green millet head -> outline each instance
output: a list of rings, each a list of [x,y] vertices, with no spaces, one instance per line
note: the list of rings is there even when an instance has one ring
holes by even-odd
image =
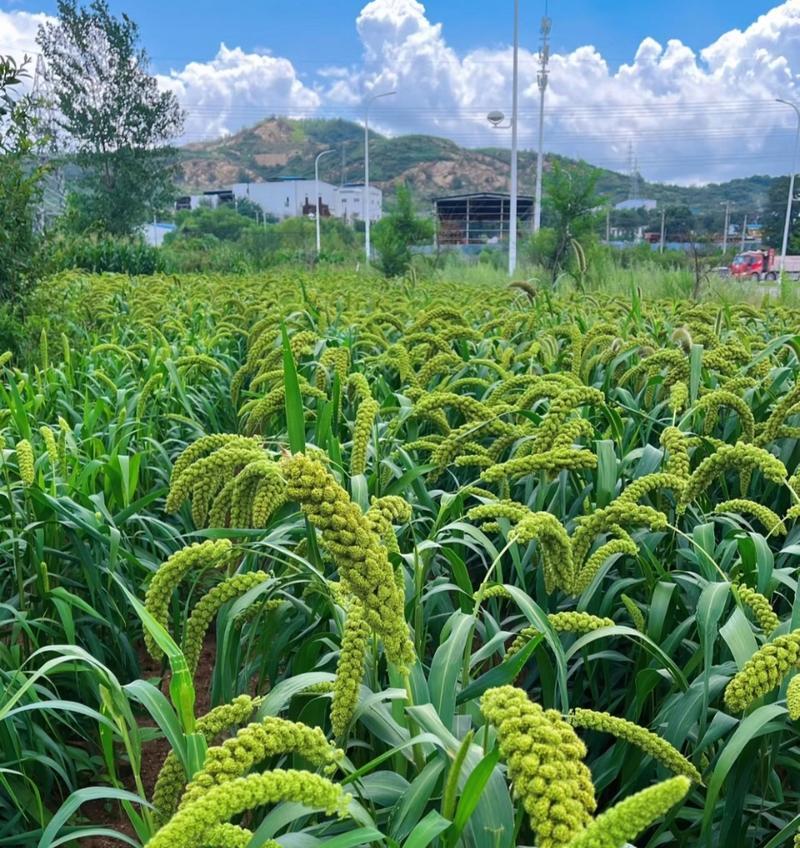
[[[230,540],[222,539],[195,543],[173,554],[156,572],[151,581],[145,597],[145,607],[163,627],[167,628],[169,606],[173,592],[188,572],[204,568],[221,568],[228,564],[233,549]],[[149,653],[155,659],[161,659],[163,653],[149,632],[145,630],[145,642]]]
[[[634,745],[675,773],[683,775],[698,784],[702,782],[702,777],[694,765],[666,740],[633,722],[613,716],[607,713],[584,709],[577,709],[572,711],[568,717],[569,722],[576,727],[607,733]]]
[[[660,441],[667,454],[667,458],[664,471],[679,478],[687,479],[690,474],[690,461],[685,434],[676,427],[667,427],[662,434]]]
[[[240,729],[235,736],[219,745],[208,749],[202,768],[188,785],[180,801],[179,809],[185,808],[216,787],[245,775],[254,766],[272,757],[285,754],[296,753],[317,766],[334,766],[343,754],[333,747],[320,729],[274,717],[268,717],[259,722],[250,724]]]
[[[146,844],[145,848],[195,848],[203,843],[203,837],[216,826],[245,811],[264,805],[290,801],[312,808],[320,808],[330,814],[346,817],[351,799],[339,786],[318,775],[303,771],[275,770],[236,779],[214,787],[195,801],[179,810]]]
[[[790,718],[794,721],[800,720],[800,675],[795,675],[791,680],[788,686],[786,694],[787,707]]]
[[[50,463],[52,469],[57,469],[59,460],[59,451],[57,441],[54,433],[50,427],[46,426],[41,426],[39,431],[44,441]]]
[[[788,634],[777,637],[773,641],[762,646],[746,663],[727,685],[724,697],[726,707],[732,712],[743,712],[755,701],[778,687],[789,672],[800,664],[800,628]]]
[[[257,440],[236,435],[220,434],[202,438],[187,448],[178,459],[173,468],[166,508],[168,512],[175,512],[189,495],[198,489],[209,494],[217,492],[233,474],[235,470],[259,459],[264,459],[265,455]]]
[[[357,410],[353,430],[352,445],[350,463],[350,472],[352,476],[362,474],[366,471],[367,454],[375,419],[381,405],[370,396],[361,400]]]
[[[589,587],[596,575],[609,559],[613,556],[627,555],[633,557],[638,555],[638,547],[626,533],[622,538],[613,539],[600,546],[591,554],[578,571],[575,582],[575,594],[579,595]]]
[[[35,479],[35,459],[33,449],[31,443],[26,438],[18,442],[16,446],[16,451],[18,467],[20,479],[25,486],[33,486]]]
[[[620,598],[636,629],[643,633],[645,632],[645,621],[644,616],[637,604],[630,597],[623,593]]]
[[[622,848],[666,813],[685,797],[691,785],[690,780],[684,776],[678,776],[648,788],[625,799],[593,820],[586,829],[568,844],[567,848]]]
[[[160,771],[153,791],[152,802],[155,808],[155,822],[158,827],[163,826],[177,809],[179,799],[186,784],[186,777],[182,763],[172,750],[167,756]],[[218,706],[197,720],[196,727],[197,732],[202,734],[208,744],[224,731],[247,722],[259,705],[260,700],[243,694],[235,699],[231,703]]]
[[[365,617],[371,628],[382,638],[388,658],[402,668],[413,662],[414,652],[404,614],[404,598],[394,578],[394,574],[386,549],[362,512],[319,459],[303,454],[283,458],[281,466],[287,485],[287,494],[290,499],[298,502],[311,524],[321,531],[324,546],[336,563],[344,588],[363,604]]]
[[[613,619],[597,616],[584,612],[570,611],[572,612],[550,613],[547,617],[550,624],[556,632],[560,632],[576,634],[583,634],[614,625]],[[530,640],[538,635],[540,631],[536,627],[526,626],[518,633],[505,655],[507,659],[520,651]],[[506,589],[502,585],[499,589]]]
[[[764,449],[740,441],[735,445],[722,445],[711,455],[704,460],[690,476],[681,499],[680,507],[683,508],[703,494],[715,478],[729,470],[736,470],[749,476],[756,469],[760,470],[765,479],[777,484],[785,482],[788,475],[783,463]]]
[[[748,499],[741,498],[725,501],[717,504],[714,509],[715,514],[720,514],[728,512],[739,515],[748,514],[758,519],[766,529],[770,535],[785,535],[787,530],[779,516],[767,506]]]
[[[546,592],[551,593],[558,588],[568,593],[574,593],[575,571],[571,541],[562,524],[551,513],[537,512],[525,517],[518,523],[509,538],[523,545],[535,539],[539,544],[545,580]]]
[[[497,728],[501,756],[505,759],[516,797],[520,799],[530,819],[538,848],[562,848],[589,825],[596,803],[591,775],[583,760],[587,750],[570,725],[556,711],[543,709],[529,700],[525,692],[510,685],[488,690],[481,699],[481,710],[487,721]]]
[[[765,596],[747,586],[739,585],[736,590],[742,603],[751,610],[759,626],[768,637],[780,624],[780,620],[773,610],[769,601]]]
[[[182,648],[190,673],[194,674],[199,660],[205,635],[213,619],[224,604],[242,596],[252,589],[268,581],[271,577],[268,573],[261,571],[233,575],[206,593],[194,607],[186,624],[182,644]]]
[[[359,691],[364,672],[364,664],[369,642],[370,630],[364,616],[363,606],[354,598],[350,603],[345,624],[333,693],[333,699],[331,709],[331,719],[333,734],[338,739],[343,737],[352,719],[358,699]]]

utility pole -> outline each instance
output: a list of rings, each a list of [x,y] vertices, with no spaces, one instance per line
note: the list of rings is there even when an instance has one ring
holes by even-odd
[[[509,219],[509,246],[508,269],[509,276],[514,276],[517,260],[517,217],[518,195],[518,63],[519,37],[519,0],[514,0],[513,45],[512,103],[511,130],[512,134],[511,165],[511,189]]]
[[[610,244],[610,219],[611,209],[609,205],[606,211],[606,244]]]
[[[365,223],[365,256],[366,264],[370,265],[371,255],[370,230],[371,220],[370,210],[369,179],[369,109],[371,104],[377,99],[394,95],[397,91],[390,91],[373,95],[365,101],[364,134],[364,157],[365,173],[364,188],[362,206],[362,213]]]
[[[741,241],[740,252],[744,252],[745,248],[745,244],[747,227],[747,215],[745,213],[742,228]]]
[[[664,208],[661,212],[660,244],[659,253],[663,254],[665,245],[665,215],[666,209]]]
[[[730,201],[725,201],[725,219],[723,235],[723,245],[722,250],[724,256],[727,250],[727,241],[728,237],[729,223]]]
[[[777,101],[789,106],[795,111],[797,118],[797,128],[795,138],[793,157],[786,211],[784,224],[784,228],[780,261],[779,272],[782,273],[784,269],[787,249],[792,209],[794,198],[794,189],[795,175],[797,168],[798,145],[800,145],[800,110],[797,105],[792,102],[778,98]]]
[[[316,239],[316,251],[318,258],[321,252],[321,203],[319,181],[319,163],[322,157],[335,152],[332,148],[319,153],[315,159],[315,217]]]
[[[549,70],[549,39],[552,23],[547,14],[547,2],[545,8],[545,14],[541,20],[540,32],[541,36],[541,45],[539,55],[539,69],[537,75],[537,80],[540,96],[538,139],[534,209],[534,219],[533,226],[534,234],[540,230],[541,222],[543,163],[544,152],[543,145],[545,93],[548,84]]]

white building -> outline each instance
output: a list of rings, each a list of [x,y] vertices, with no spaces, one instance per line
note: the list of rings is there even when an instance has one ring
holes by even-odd
[[[315,181],[304,179],[284,179],[266,182],[257,182],[235,183],[229,187],[236,198],[248,200],[260,206],[265,213],[280,220],[291,217],[311,216],[315,214]],[[336,204],[335,187],[328,183],[320,181],[319,185],[320,193],[321,215],[333,215]]]
[[[363,209],[364,201],[364,185],[347,184],[336,189],[337,195],[337,210],[334,214],[348,222],[364,219]],[[382,216],[382,191],[371,184],[369,191],[369,206],[370,220],[374,222],[380,220]]]
[[[238,199],[246,199],[260,206],[264,213],[280,220],[292,217],[312,217],[316,214],[315,181],[307,179],[287,178],[262,182],[242,182],[231,185],[222,190],[180,198],[176,208],[193,210],[205,205],[215,206]],[[341,218],[348,222],[363,220],[364,185],[346,185],[341,187],[319,181],[321,216]],[[378,221],[382,216],[382,192],[378,187],[369,186],[369,212],[371,221]]]
[[[175,224],[164,222],[152,222],[141,226],[139,232],[146,243],[151,246],[158,247],[163,245],[165,236],[176,230]]]
[[[632,210],[643,209],[647,211],[651,211],[657,209],[657,201],[652,199],[644,198],[631,198],[615,204],[614,208],[617,210]]]

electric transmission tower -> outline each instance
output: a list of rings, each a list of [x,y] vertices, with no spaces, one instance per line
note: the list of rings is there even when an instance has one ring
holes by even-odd
[[[641,193],[640,186],[640,178],[638,164],[638,157],[635,151],[633,141],[629,141],[628,150],[629,190],[629,200],[639,199]]]
[[[540,34],[539,69],[537,73],[537,81],[540,94],[540,99],[537,154],[533,231],[538,232],[541,225],[542,187],[544,150],[543,147],[545,93],[548,86],[550,49],[549,41],[552,23],[547,13],[548,9],[546,2],[545,7],[545,15],[541,18]]]
[[[56,141],[56,124],[53,91],[44,57],[39,53],[36,60],[31,96],[33,102],[34,130],[38,151],[38,163],[44,170],[41,186],[41,199],[37,210],[36,225],[39,232],[44,231],[50,222],[62,214],[66,203],[66,191],[64,170],[59,160]]]

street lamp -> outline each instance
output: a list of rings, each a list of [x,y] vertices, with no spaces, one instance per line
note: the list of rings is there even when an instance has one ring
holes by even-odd
[[[374,95],[367,99],[365,103],[364,132],[365,162],[365,176],[363,198],[363,207],[362,212],[365,222],[365,256],[367,265],[369,265],[371,257],[370,230],[369,176],[369,109],[373,101],[381,98],[395,95],[396,91],[392,90]]]
[[[795,139],[789,188],[787,203],[780,261],[779,271],[782,273],[784,269],[787,250],[794,190],[795,173],[797,169],[798,144],[800,143],[800,110],[795,103],[776,97],[776,101],[789,106],[795,111],[797,118],[797,127]]]
[[[316,236],[316,247],[317,257],[319,257],[321,250],[321,236],[320,221],[321,211],[319,179],[319,161],[326,155],[333,153],[334,149],[329,149],[319,153],[316,157],[315,162],[315,202]]]
[[[509,218],[509,243],[508,270],[509,276],[513,276],[517,262],[517,223],[518,189],[517,155],[518,149],[518,62],[519,40],[519,0],[514,1],[513,59],[512,90],[512,115],[509,125],[502,125],[505,115],[499,111],[492,111],[487,115],[487,119],[495,129],[506,128],[510,127],[512,132],[511,151],[511,184]],[[502,203],[501,205],[501,230],[502,228]]]
[[[725,213],[723,233],[723,244],[722,251],[724,256],[727,250],[727,244],[729,224],[730,205],[730,201],[726,201],[719,204],[725,206]]]

